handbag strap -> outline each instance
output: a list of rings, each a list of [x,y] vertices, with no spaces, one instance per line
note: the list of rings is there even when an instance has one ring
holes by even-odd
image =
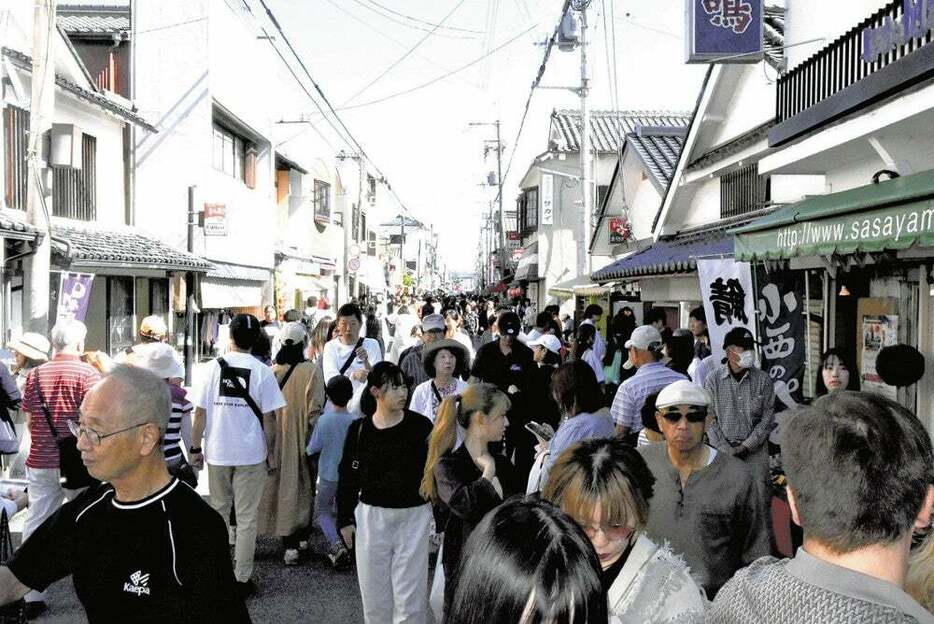
[[[283,377],[279,382],[279,386],[280,390],[284,389],[287,382],[298,364],[292,364]]]
[[[240,390],[243,392],[243,398],[254,413],[259,421],[261,429],[264,429],[263,422],[263,414],[259,407],[256,403],[254,399],[250,396],[249,391],[243,384],[241,380],[238,376],[234,375],[233,377]],[[221,369],[224,370],[230,368],[229,363],[222,357],[218,357],[217,361]]]
[[[339,370],[339,374],[343,376],[351,365],[356,357],[356,350],[362,346],[364,341],[364,337],[360,337],[351,352],[347,359]]]
[[[39,377],[39,368],[36,368],[34,372],[35,378],[35,385],[38,398],[50,431],[54,439],[58,440],[59,438],[58,433],[53,424],[51,413],[43,395],[41,388],[41,381]]]

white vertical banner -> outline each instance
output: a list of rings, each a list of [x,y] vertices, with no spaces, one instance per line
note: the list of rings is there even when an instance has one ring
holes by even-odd
[[[726,334],[733,328],[742,327],[747,329],[755,336],[757,335],[755,303],[750,264],[746,262],[737,262],[730,258],[718,258],[716,259],[697,259],[697,267],[700,286],[710,339],[710,345],[715,362],[719,363],[724,356],[723,343]]]
[[[540,200],[541,210],[541,214],[540,225],[553,225],[554,219],[554,201],[553,197],[554,177],[552,174],[543,173],[541,176]]]

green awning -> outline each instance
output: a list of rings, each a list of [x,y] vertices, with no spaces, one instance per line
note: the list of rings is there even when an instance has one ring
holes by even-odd
[[[785,207],[763,218],[730,231],[735,235],[735,255],[738,260],[774,259],[807,256],[902,250],[914,246],[934,246],[934,171],[928,171],[828,195],[809,197],[800,202]]]

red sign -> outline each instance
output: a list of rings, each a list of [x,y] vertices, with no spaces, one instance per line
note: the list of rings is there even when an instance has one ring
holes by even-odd
[[[203,214],[203,230],[205,236],[227,236],[227,231],[226,206],[223,204],[205,204]]]
[[[611,217],[609,220],[609,243],[612,245],[621,244],[630,239],[632,235],[631,226],[628,220],[624,217]]]

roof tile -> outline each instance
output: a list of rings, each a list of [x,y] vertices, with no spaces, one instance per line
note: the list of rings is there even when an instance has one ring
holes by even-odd
[[[660,126],[687,127],[690,120],[690,113],[684,112],[656,111],[603,111],[597,110],[591,112],[591,141],[595,151],[605,153],[617,152],[621,147],[623,139],[626,135],[635,131],[638,126]],[[557,110],[552,113],[551,136],[552,149],[559,152],[576,152],[580,150],[581,134],[581,116],[579,110]]]

